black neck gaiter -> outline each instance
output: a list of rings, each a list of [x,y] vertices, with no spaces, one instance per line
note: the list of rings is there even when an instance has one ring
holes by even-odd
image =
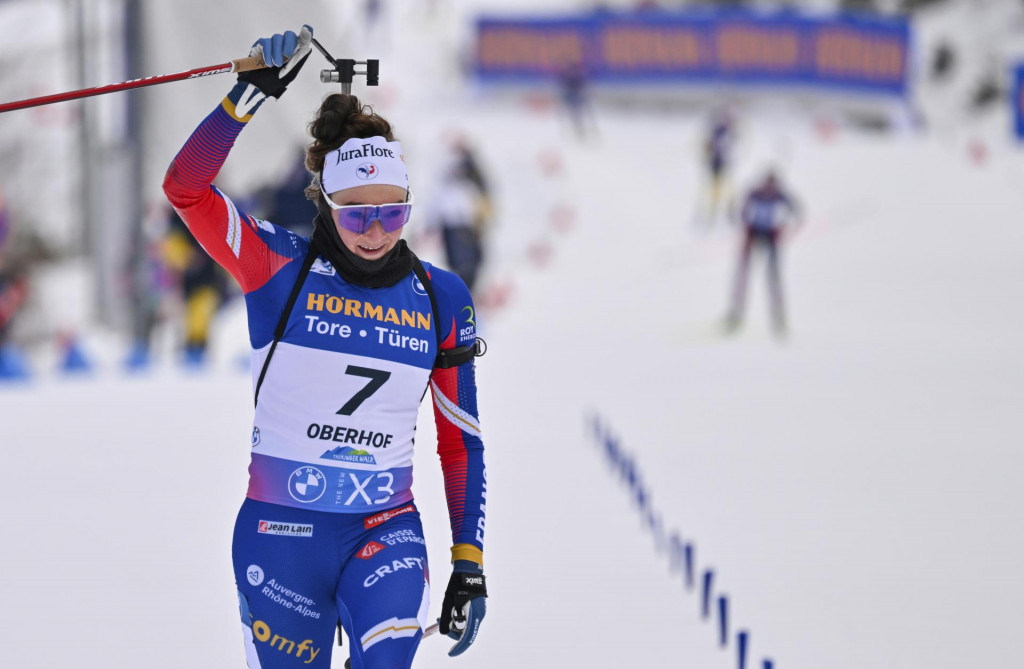
[[[377,260],[366,260],[353,253],[344,245],[330,216],[324,216],[322,211],[314,221],[314,230],[311,241],[316,247],[317,252],[327,258],[346,282],[370,288],[380,288],[394,285],[413,271],[413,255],[405,241],[400,239],[387,255]]]

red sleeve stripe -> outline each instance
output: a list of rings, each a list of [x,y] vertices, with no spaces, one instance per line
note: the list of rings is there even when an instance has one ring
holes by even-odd
[[[190,190],[205,190],[219,171],[239,134],[245,125],[229,117],[222,107],[218,106],[193,133],[188,141],[173,161],[178,164],[179,182]]]

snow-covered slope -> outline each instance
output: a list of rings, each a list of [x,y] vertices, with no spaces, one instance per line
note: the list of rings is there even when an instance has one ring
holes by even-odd
[[[748,328],[728,339],[719,334],[737,240],[724,223],[700,227],[699,136],[704,119],[601,112],[599,138],[578,145],[550,109],[496,106],[459,97],[418,116],[396,105],[412,145],[456,117],[476,137],[498,184],[503,213],[492,240],[496,262],[488,278],[514,286],[508,306],[483,315],[490,352],[479,363],[480,404],[489,468],[487,571],[492,595],[479,641],[463,659],[445,658],[446,639],[425,640],[416,667],[539,667],[735,667],[734,652],[718,650],[714,627],[699,620],[698,601],[669,570],[585,428],[585,417],[596,411],[633,454],[665,523],[696,544],[698,567],[716,569],[716,592],[730,595],[734,625],[751,631],[751,668],[770,655],[779,667],[851,669],[1014,665],[1024,599],[1022,505],[1024,363],[1018,349],[1024,335],[1024,228],[1018,221],[1022,156],[1009,145],[993,145],[982,165],[947,140],[821,133],[812,123],[771,113],[742,117],[737,192],[769,165],[779,166],[807,208],[807,228],[784,251],[793,336],[779,343],[767,332],[761,272],[755,271]],[[22,667],[241,667],[244,663],[230,567],[230,529],[244,490],[251,413],[249,377],[230,362],[246,344],[238,311],[227,315],[217,339],[224,362],[199,375],[162,367],[149,377],[125,378],[110,370],[83,380],[40,379],[28,387],[0,387],[6,538],[0,545],[5,595],[0,610],[0,665]],[[422,407],[415,491],[426,516],[435,608],[443,593],[448,537],[429,406]],[[181,136],[217,100],[176,100]],[[548,223],[551,207],[574,206],[575,226],[561,232]],[[558,155],[564,171],[542,171]],[[413,169],[430,169],[424,151]],[[410,28],[400,38],[427,39]]]

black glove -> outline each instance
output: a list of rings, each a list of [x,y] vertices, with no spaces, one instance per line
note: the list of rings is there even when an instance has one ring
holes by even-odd
[[[456,564],[446,590],[442,605],[441,617],[439,621],[439,631],[458,641],[447,654],[454,656],[461,654],[474,642],[481,623],[486,613],[486,582],[481,568],[475,563],[459,560]]]
[[[279,98],[295,78],[311,51],[311,43],[313,35],[313,28],[305,24],[297,35],[291,31],[257,40],[250,51],[250,56],[261,56],[268,68],[246,71],[238,74],[238,80],[253,84],[266,95]]]

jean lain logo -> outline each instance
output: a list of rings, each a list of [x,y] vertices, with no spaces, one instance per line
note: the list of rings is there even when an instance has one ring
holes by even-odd
[[[260,432],[259,428],[254,426],[252,436],[251,443],[252,447],[259,445],[261,439],[260,436]]]
[[[325,476],[318,468],[306,466],[296,469],[288,479],[288,490],[293,499],[302,503],[311,503],[317,501],[325,493]]]
[[[356,170],[357,177],[363,180],[373,180],[378,174],[378,169],[376,165],[372,163],[363,163],[358,166]]]

